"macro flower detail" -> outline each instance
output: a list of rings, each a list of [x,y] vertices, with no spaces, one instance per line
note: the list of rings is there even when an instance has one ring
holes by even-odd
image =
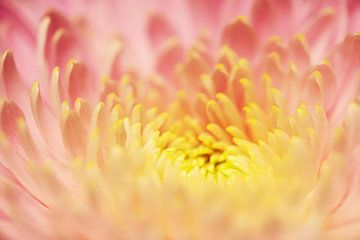
[[[0,239],[358,239],[360,235],[359,175],[360,157],[360,104],[359,99],[360,37],[358,28],[360,7],[357,1],[308,1],[304,0],[208,1],[153,0],[149,1],[112,0],[100,1],[0,1],[0,93]]]

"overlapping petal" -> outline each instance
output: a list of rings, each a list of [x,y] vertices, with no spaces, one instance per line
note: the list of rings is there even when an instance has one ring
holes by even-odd
[[[292,1],[288,0],[226,1],[134,1],[34,1],[25,3],[16,0],[0,2],[0,46],[2,53],[0,69],[0,236],[5,239],[89,239],[295,239],[356,239],[359,235],[359,146],[360,142],[359,67],[359,34],[355,33],[360,9],[356,1]]]

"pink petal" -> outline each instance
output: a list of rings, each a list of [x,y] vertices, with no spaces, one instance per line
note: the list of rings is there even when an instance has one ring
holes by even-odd
[[[243,19],[239,17],[234,20],[228,25],[225,28],[222,37],[222,43],[228,45],[241,57],[245,57],[249,59],[252,59],[256,50],[258,40],[256,34],[254,30],[249,24],[245,23]]]

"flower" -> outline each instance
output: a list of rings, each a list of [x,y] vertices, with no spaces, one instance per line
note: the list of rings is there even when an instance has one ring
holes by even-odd
[[[0,215],[0,237],[5,239],[170,239],[355,239],[359,237],[360,210],[359,173],[360,148],[359,57],[360,36],[356,31],[360,7],[357,1],[297,1],[293,0],[219,1],[128,1],[14,1],[0,1],[0,47],[3,52],[0,65]]]

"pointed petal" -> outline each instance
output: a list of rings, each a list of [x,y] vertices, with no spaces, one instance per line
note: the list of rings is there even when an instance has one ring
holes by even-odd
[[[156,65],[156,70],[163,75],[168,78],[171,78],[174,72],[177,62],[178,64],[183,57],[183,52],[182,48],[177,40],[178,39],[169,39],[164,48],[161,52],[157,60]]]
[[[168,20],[163,16],[160,14],[153,13],[150,17],[147,24],[147,33],[149,37],[151,44],[154,49],[158,49],[164,44],[166,40],[175,35],[175,30]]]
[[[40,158],[39,152],[27,128],[24,115],[20,108],[13,102],[6,100],[2,100],[0,106],[0,125],[1,129],[5,134],[10,143],[12,143],[15,149],[20,152],[24,151],[28,158],[35,160],[41,159]]]
[[[35,82],[32,86],[30,95],[31,107],[34,119],[45,141],[45,142],[49,147],[51,152],[57,157],[61,158],[62,155],[64,158],[64,149],[62,148],[61,133],[60,124],[55,124],[60,121],[58,121],[45,104],[42,99],[38,82]],[[49,125],[53,126],[49,129],[48,127]]]
[[[297,35],[290,43],[289,50],[290,56],[290,60],[294,62],[300,71],[302,72],[308,68],[311,62],[310,55],[309,57],[307,46],[305,39],[302,35]]]
[[[228,45],[241,57],[245,57],[250,59],[253,57],[256,50],[257,44],[258,39],[257,38],[256,33],[253,28],[240,17],[238,17],[225,27],[222,37],[222,43]]]
[[[2,94],[22,105],[28,100],[26,91],[24,86],[21,80],[16,67],[15,64],[13,55],[11,51],[5,51],[2,56],[0,64],[0,89],[4,91]]]
[[[70,101],[74,103],[77,98],[82,98],[92,102],[93,101],[95,101],[94,97],[96,98],[95,94],[92,94],[92,84],[89,73],[86,68],[84,64],[76,62],[75,60],[71,60],[68,64],[67,69],[68,92]]]
[[[87,134],[83,125],[82,124],[80,119],[77,114],[73,111],[69,110],[69,111],[64,118],[63,130],[62,132],[64,144],[65,146],[68,150],[72,157],[76,158],[77,157],[84,157],[85,151],[86,153],[87,138]]]

